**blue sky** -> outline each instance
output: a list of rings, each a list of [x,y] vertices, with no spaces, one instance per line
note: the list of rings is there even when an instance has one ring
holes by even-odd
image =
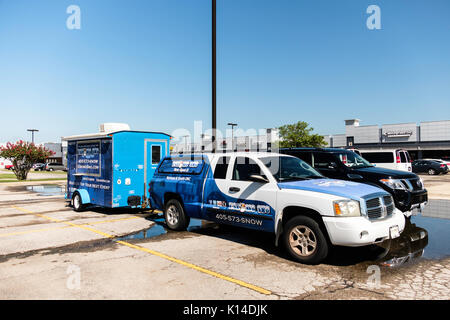
[[[362,120],[362,125],[450,119],[450,2],[446,0],[370,0],[314,1],[296,0],[217,0],[218,4],[218,80],[218,127],[225,131],[227,122],[237,122],[242,129],[274,127],[301,120],[306,121],[319,133],[326,134],[344,132],[344,119],[357,117]],[[211,125],[211,67],[210,0],[56,0],[50,1],[0,0],[0,142],[30,138],[27,128],[38,128],[37,142],[58,141],[60,136],[95,132],[101,122],[127,122],[136,130],[161,131],[169,133],[178,128],[193,130],[194,120],[203,120],[205,128]],[[69,30],[66,26],[66,8],[73,3],[81,8],[81,30]],[[373,3],[381,8],[381,30],[369,30],[366,26],[366,8]]]

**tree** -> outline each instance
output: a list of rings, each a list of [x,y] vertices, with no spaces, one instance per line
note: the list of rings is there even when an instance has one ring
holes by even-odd
[[[0,157],[8,159],[12,162],[13,166],[12,169],[18,180],[26,180],[28,173],[32,167],[34,163],[43,162],[49,157],[55,153],[52,151],[47,149],[42,146],[37,146],[33,143],[27,142],[21,140],[13,144],[14,143],[9,142],[7,143],[6,147],[0,147]]]
[[[280,147],[319,147],[326,146],[327,144],[322,136],[317,134],[310,134],[314,129],[309,127],[308,123],[303,121],[299,121],[299,122],[292,124],[285,125],[278,128],[280,136]]]

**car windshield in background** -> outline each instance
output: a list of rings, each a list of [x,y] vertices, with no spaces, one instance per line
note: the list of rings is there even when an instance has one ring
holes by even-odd
[[[282,182],[299,180],[314,179],[325,178],[307,163],[297,158],[293,157],[281,157],[276,156],[272,157],[265,157],[259,158],[270,171],[274,177],[278,182]]]
[[[339,159],[342,163],[348,167],[354,168],[358,168],[373,167],[373,165],[369,162],[357,154],[353,152],[343,152],[341,153],[335,153],[335,154]]]

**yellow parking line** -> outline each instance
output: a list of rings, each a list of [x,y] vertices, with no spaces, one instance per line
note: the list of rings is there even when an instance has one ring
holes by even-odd
[[[50,220],[54,222],[62,222],[61,220],[54,218],[53,218],[40,214],[34,212],[23,208],[14,206],[12,205],[11,207],[23,212],[35,215],[36,216],[44,218]]]
[[[228,276],[206,269],[193,264],[167,255],[150,249],[132,244],[127,242],[121,241],[116,241],[116,242],[134,249],[140,250],[162,258],[196,270],[210,275],[239,285],[245,287],[263,294],[270,295],[271,291],[265,289]]]
[[[191,263],[175,258],[159,252],[126,242],[125,241],[117,240],[115,242],[131,248],[145,252],[187,267],[198,271],[218,278],[241,286],[255,291],[266,295],[270,295],[271,291],[265,289],[240,280],[215,272],[195,265]],[[77,227],[83,229],[99,234],[107,238],[114,238],[115,236],[106,233],[83,225],[78,225],[70,222],[62,221],[48,217],[38,214],[26,209],[14,206],[11,207],[21,211],[29,213],[52,220],[58,220],[57,222],[61,222],[73,227]]]
[[[60,222],[68,224],[64,226],[54,227],[44,228],[31,230],[14,232],[10,233],[0,234],[0,237],[5,237],[19,235],[34,233],[61,229],[74,227],[73,225],[69,225],[68,221],[67,223],[63,221]],[[121,218],[108,220],[96,221],[88,223],[80,224],[74,224],[77,226],[83,226],[99,224],[107,223],[112,222],[123,221],[128,220],[137,219],[140,217],[130,217],[126,218]],[[27,213],[29,213],[28,210]],[[18,209],[20,208],[15,208]]]

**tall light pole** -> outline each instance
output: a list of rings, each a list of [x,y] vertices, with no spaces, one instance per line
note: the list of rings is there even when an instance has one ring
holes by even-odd
[[[237,123],[228,123],[229,127],[230,125],[232,129],[232,152],[234,152],[234,127],[237,126]]]
[[[38,132],[40,130],[34,129],[27,129],[27,131],[32,132],[32,142],[34,145],[34,132]]]
[[[185,148],[186,150],[185,151],[187,152],[187,137],[189,137],[189,135],[185,135],[181,137],[185,138]]]
[[[216,0],[212,0],[212,153],[215,153],[216,149]]]

